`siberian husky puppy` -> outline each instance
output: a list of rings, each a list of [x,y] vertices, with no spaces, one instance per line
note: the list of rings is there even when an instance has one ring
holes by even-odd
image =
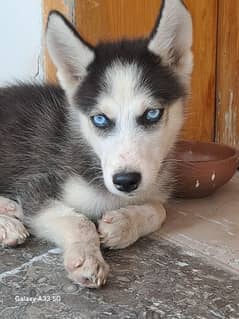
[[[46,41],[50,56],[56,67],[60,86],[21,84],[0,89],[0,243],[4,246],[21,244],[28,235],[28,231],[42,238],[48,239],[63,249],[64,263],[70,277],[76,282],[87,287],[98,287],[105,284],[109,268],[101,254],[100,243],[114,249],[127,247],[141,237],[159,229],[165,218],[165,210],[163,205],[169,196],[173,182],[173,171],[168,158],[182,126],[184,117],[184,105],[189,92],[192,67],[192,27],[191,16],[181,0],[164,0],[154,28],[148,38],[100,43],[94,47],[85,41],[68,21],[57,11],[50,12],[46,33]]]

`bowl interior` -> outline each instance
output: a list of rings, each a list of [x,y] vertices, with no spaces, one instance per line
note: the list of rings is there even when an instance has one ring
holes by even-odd
[[[236,153],[235,149],[225,145],[210,143],[199,142],[189,141],[182,141],[178,142],[176,150],[177,154],[177,159],[180,160],[187,162],[203,162],[218,161],[225,160],[231,157],[236,155]]]

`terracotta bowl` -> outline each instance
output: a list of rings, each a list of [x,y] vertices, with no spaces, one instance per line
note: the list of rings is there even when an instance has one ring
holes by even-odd
[[[233,148],[222,144],[187,141],[179,141],[176,147],[176,173],[177,177],[176,192],[176,197],[193,198],[199,198],[210,195],[212,193],[231,179],[239,165],[239,153]]]

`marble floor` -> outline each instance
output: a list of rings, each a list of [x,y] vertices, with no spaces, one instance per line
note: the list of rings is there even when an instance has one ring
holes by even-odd
[[[19,319],[51,318],[55,319],[128,318],[152,319],[156,318],[175,319],[215,319],[222,318],[239,319],[239,173],[228,184],[212,196],[199,200],[177,200],[171,201],[168,207],[168,219],[161,230],[141,240],[127,249],[115,251],[104,251],[104,255],[111,268],[107,284],[104,288],[97,290],[84,289],[73,283],[66,276],[62,263],[60,251],[51,245],[33,238],[16,249],[0,249],[0,319],[14,318]]]

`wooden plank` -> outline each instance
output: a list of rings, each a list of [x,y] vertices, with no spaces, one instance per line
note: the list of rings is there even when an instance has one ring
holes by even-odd
[[[75,5],[75,1],[73,0],[43,0],[42,5],[43,19],[44,27],[44,31],[47,21],[48,15],[51,10],[57,10],[61,12],[63,14],[72,22],[74,22],[75,15],[75,11],[74,7]],[[46,50],[45,49],[44,54],[44,68],[45,78],[46,78],[48,82],[52,82],[53,83],[57,81],[56,78],[56,70]]]
[[[214,137],[215,98],[216,60],[216,45],[217,23],[217,0],[202,0],[198,1],[192,0],[185,1],[193,17],[194,37],[194,43],[193,47],[194,57],[194,69],[192,79],[192,97],[188,107],[187,118],[182,137],[196,140],[207,141],[212,141]]]
[[[139,36],[147,35],[153,26],[155,18],[160,8],[161,1],[157,0],[83,0],[76,0],[76,28],[81,31],[82,36],[90,42],[94,44],[101,40],[118,39],[124,37],[133,38]]]
[[[217,142],[228,144],[239,147],[239,30],[239,1],[219,0],[219,7],[218,30],[217,80],[217,94],[216,139]]]

